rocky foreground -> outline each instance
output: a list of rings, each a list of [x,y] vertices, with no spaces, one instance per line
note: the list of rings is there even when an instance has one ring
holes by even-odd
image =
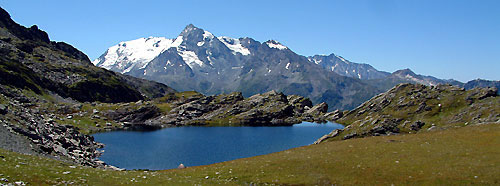
[[[331,140],[358,138],[369,136],[391,135],[444,129],[487,123],[500,123],[500,98],[498,95],[498,89],[494,87],[488,88],[475,88],[468,90],[454,86],[448,85],[427,86],[423,85],[407,84],[401,84],[388,91],[376,96],[340,118],[336,122],[347,125],[344,129],[337,129],[317,140],[315,143]]]

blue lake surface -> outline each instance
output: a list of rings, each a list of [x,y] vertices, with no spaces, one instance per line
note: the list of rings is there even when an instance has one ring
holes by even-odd
[[[205,165],[242,158],[272,153],[311,144],[319,138],[335,129],[344,128],[339,124],[329,122],[325,124],[319,124],[307,122],[291,126],[275,127],[183,127],[167,128],[155,131],[117,131],[94,134],[95,140],[105,144],[104,153],[99,159],[104,161],[108,164],[122,168],[129,169],[145,169],[156,170],[177,168],[182,163],[186,166],[194,166]]]

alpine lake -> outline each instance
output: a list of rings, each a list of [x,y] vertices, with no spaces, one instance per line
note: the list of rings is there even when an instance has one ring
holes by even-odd
[[[195,166],[205,165],[237,159],[267,154],[302,146],[309,145],[319,138],[335,129],[342,129],[343,125],[330,122],[321,124],[308,122],[304,122],[291,126],[261,127],[207,127],[193,126],[166,128],[154,131],[116,131],[93,134],[95,140],[105,144],[103,155],[98,158],[110,165],[129,170],[136,169],[159,170],[177,168],[181,163],[188,167]]]

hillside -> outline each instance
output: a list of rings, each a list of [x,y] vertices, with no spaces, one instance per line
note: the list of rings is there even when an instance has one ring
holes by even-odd
[[[327,140],[356,138],[369,136],[390,135],[409,133],[419,133],[424,131],[439,130],[491,122],[500,122],[500,98],[497,92],[498,88],[476,88],[469,90],[449,85],[430,86],[410,84],[401,84],[388,91],[378,95],[347,113],[341,118],[336,121],[347,126],[344,130],[336,130],[317,141],[317,143]]]

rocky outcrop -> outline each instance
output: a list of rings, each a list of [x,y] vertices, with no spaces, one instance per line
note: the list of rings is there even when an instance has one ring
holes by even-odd
[[[156,106],[152,105],[147,105],[141,107],[137,109],[130,107],[120,108],[116,110],[111,111],[113,110],[106,111],[105,115],[106,117],[115,121],[121,122],[136,123],[143,123],[147,120],[156,117],[160,115],[160,111]]]
[[[412,133],[463,126],[470,124],[476,124],[496,122],[500,122],[500,99],[497,88],[493,87],[487,88],[475,88],[470,90],[450,85],[444,85],[430,86],[410,84],[401,84],[384,93],[379,94],[343,116],[340,116],[340,112],[334,117],[334,113],[328,115],[337,122],[348,126],[342,131],[337,131],[334,135],[330,134],[323,137],[320,141],[336,139],[348,139],[368,136],[391,135],[403,133]]]
[[[246,125],[250,126],[273,125],[291,125],[306,120],[314,120],[323,116],[329,106],[324,103],[320,104],[311,108],[312,104],[310,100],[301,96],[292,95],[287,97],[282,93],[274,91],[270,91],[263,94],[258,94],[245,99],[240,92],[215,96],[204,96],[200,94],[195,94],[188,96],[180,95],[168,95],[163,100],[171,106],[171,110],[161,116],[149,120],[145,123],[161,125],[167,124],[172,125]]]

